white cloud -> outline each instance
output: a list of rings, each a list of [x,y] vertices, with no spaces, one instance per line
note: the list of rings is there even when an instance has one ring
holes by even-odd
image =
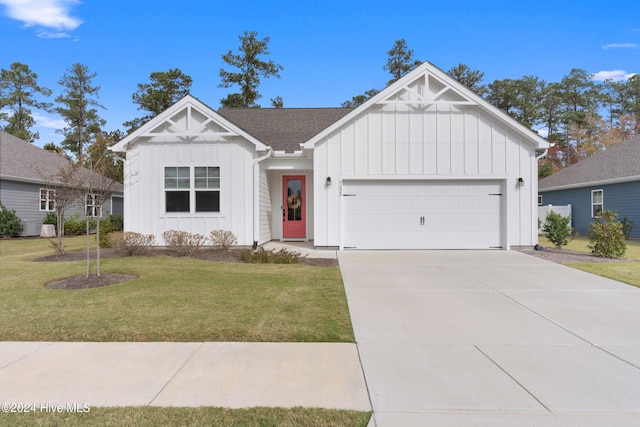
[[[23,22],[27,28],[36,25],[59,30],[73,30],[79,26],[83,21],[78,18],[70,15],[70,6],[80,3],[78,0],[0,0],[0,4],[6,5],[6,15],[11,18]]]
[[[633,49],[638,47],[637,44],[633,43],[611,43],[613,44],[609,44],[603,45],[603,49],[607,50],[608,49],[626,48],[630,48]]]
[[[601,71],[594,73],[591,77],[592,80],[599,81],[611,80],[614,81],[626,81],[637,73],[628,73],[624,70],[612,70],[610,71]]]
[[[60,129],[65,128],[66,124],[63,119],[41,114],[37,112],[33,112],[32,115],[35,121],[37,126],[45,128]]]
[[[69,38],[70,36],[69,34],[62,32],[49,32],[42,30],[36,32],[37,37],[45,39],[65,38]]]

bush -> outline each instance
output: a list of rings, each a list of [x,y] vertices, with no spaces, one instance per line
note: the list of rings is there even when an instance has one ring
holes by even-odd
[[[626,239],[628,240],[630,238],[632,230],[634,225],[634,221],[626,217],[624,217],[621,222],[622,226],[622,229]]]
[[[569,242],[569,237],[572,232],[572,228],[569,226],[571,218],[570,216],[565,217],[553,211],[550,211],[547,216],[543,225],[542,231],[546,234],[547,239],[556,246],[556,248],[560,249]]]
[[[591,249],[592,254],[597,257],[612,258],[618,258],[623,257],[626,251],[626,245],[625,236],[622,223],[617,219],[618,215],[617,211],[612,211],[606,210],[601,212],[601,217],[594,219],[590,226],[588,247]]]
[[[240,259],[245,262],[252,263],[264,263],[287,264],[294,264],[304,257],[300,252],[292,251],[283,248],[277,252],[273,249],[267,250],[262,247],[255,250],[245,249],[240,252]]]
[[[111,244],[107,235],[112,232],[122,231],[122,227],[123,225],[122,221],[122,217],[118,216],[113,217],[113,216],[106,219],[100,220],[100,248],[110,248]]]
[[[112,231],[123,231],[124,229],[124,225],[123,216],[110,216],[109,219],[110,224],[111,222]]]
[[[80,219],[79,214],[74,214],[69,218],[65,220],[64,225],[64,235],[81,235],[86,233],[86,224],[85,219]],[[89,229],[91,230],[96,228],[96,220],[89,220]]]
[[[213,230],[210,234],[209,239],[215,249],[222,249],[226,250],[237,243],[237,238],[233,232],[226,230]]]
[[[18,237],[22,233],[23,227],[22,223],[20,219],[17,215],[15,210],[10,210],[5,207],[1,202],[0,204],[0,237],[6,236],[9,237]]]
[[[204,243],[206,240],[204,236],[199,234],[175,230],[170,230],[163,232],[162,236],[166,246],[176,251],[179,256],[190,256],[196,253]]]
[[[127,232],[115,231],[108,234],[107,238],[111,247],[117,250],[126,252],[129,256],[142,255],[148,251],[148,248],[155,245],[155,237],[153,234],[147,235],[134,232]]]
[[[44,218],[42,224],[53,225],[56,230],[57,230],[57,216],[56,212],[47,212],[47,213]]]

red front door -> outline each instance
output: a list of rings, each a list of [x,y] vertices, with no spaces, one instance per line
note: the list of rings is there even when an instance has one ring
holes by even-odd
[[[305,176],[283,176],[283,238],[306,238],[306,205],[305,182]]]

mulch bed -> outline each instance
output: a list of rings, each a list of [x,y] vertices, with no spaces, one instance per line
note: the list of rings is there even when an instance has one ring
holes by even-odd
[[[61,289],[65,290],[86,289],[123,283],[137,278],[137,276],[122,274],[101,274],[101,276],[91,275],[87,278],[85,274],[49,283],[44,287],[48,289]],[[210,248],[201,248],[191,257],[197,259],[224,262],[242,262],[239,257],[241,249],[217,250]],[[57,262],[86,260],[87,255],[85,250],[64,253],[60,255],[57,254],[36,259],[33,261],[40,262]],[[334,259],[310,258],[300,258],[299,264],[322,267],[333,267],[338,266],[338,261]],[[166,256],[170,257],[177,256],[176,252],[163,248],[149,248],[145,255],[150,256]],[[105,248],[100,250],[101,259],[125,257],[126,253],[113,249]],[[96,249],[90,249],[90,258],[93,263],[96,258]]]
[[[547,248],[545,246],[544,250],[536,250],[529,248],[521,250],[522,252],[535,257],[562,264],[577,263],[588,263],[611,262],[628,262],[631,260],[625,259],[619,259],[603,258],[597,257],[591,254],[573,251],[567,249]]]
[[[67,252],[61,255],[56,254],[40,258],[35,259],[32,261],[39,262],[73,261],[86,260],[87,255],[85,250]],[[104,248],[100,250],[100,255],[101,259],[114,258],[119,258],[125,255],[124,254],[116,250],[108,248]],[[96,258],[96,249],[90,249],[90,258],[93,262]]]
[[[56,281],[46,284],[45,288],[49,289],[66,290],[73,290],[94,288],[124,283],[136,279],[138,276],[125,274],[102,274],[99,276],[95,275],[91,275],[87,278],[86,275],[77,276]]]
[[[217,250],[210,248],[201,248],[191,257],[194,258],[204,260],[226,262],[244,262],[240,260],[240,253],[242,249],[234,248],[227,250]],[[77,261],[86,259],[86,250],[68,252],[62,255],[55,254],[33,260],[37,262]],[[312,258],[306,257],[299,260],[298,264],[323,267],[335,267],[339,265],[336,259]],[[144,255],[149,256],[164,256],[175,257],[179,256],[176,252],[165,248],[149,248]],[[121,251],[109,248],[102,248],[100,252],[101,259],[125,257],[127,255]],[[92,261],[96,259],[96,249],[90,249],[90,258]]]

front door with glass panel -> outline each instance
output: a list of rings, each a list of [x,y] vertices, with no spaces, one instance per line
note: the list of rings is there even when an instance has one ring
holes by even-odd
[[[305,182],[305,176],[283,176],[283,238],[306,238],[306,205]]]

